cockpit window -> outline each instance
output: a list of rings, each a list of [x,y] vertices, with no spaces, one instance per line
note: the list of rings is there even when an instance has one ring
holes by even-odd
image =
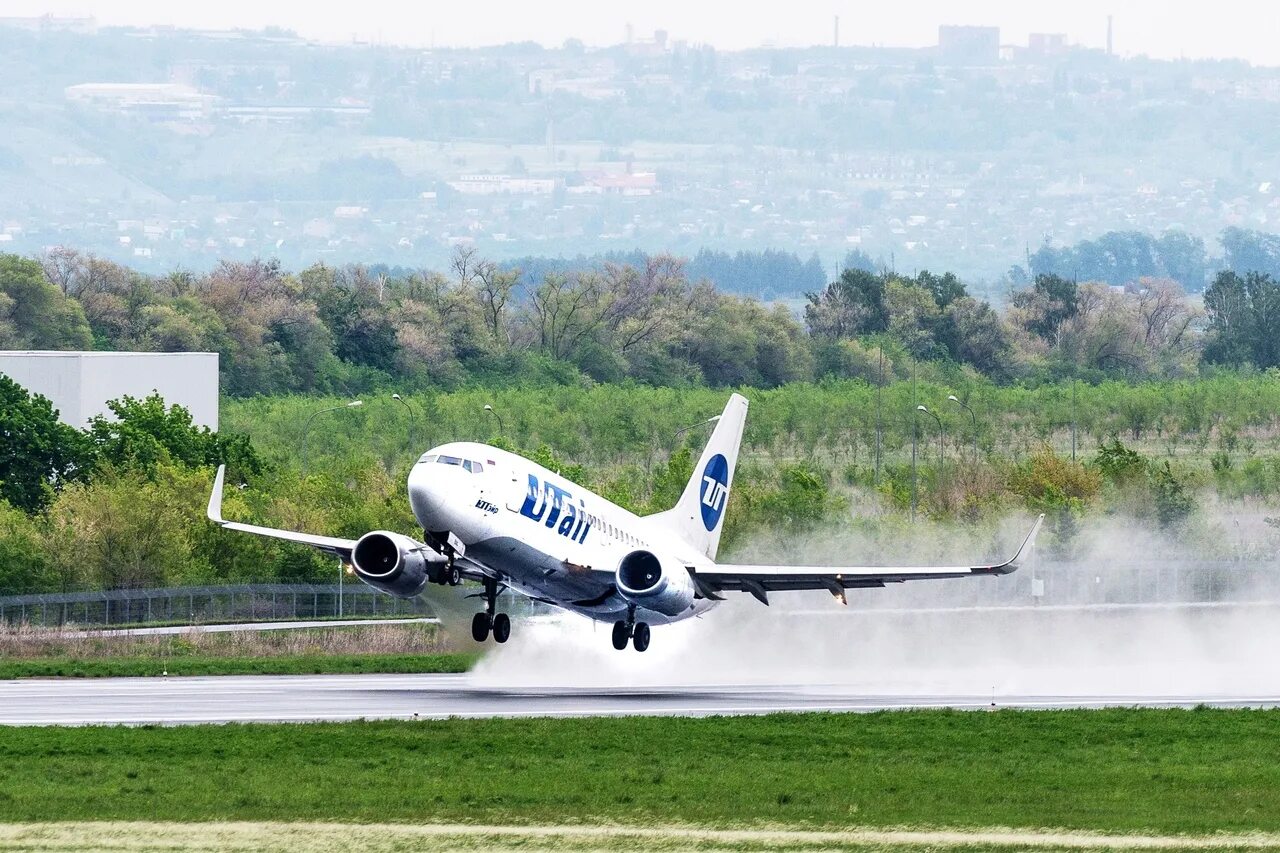
[[[429,464],[435,462],[437,458],[437,454],[424,454],[419,460],[419,464]]]
[[[462,467],[465,470],[472,473],[480,473],[484,471],[484,465],[479,462],[446,455],[440,455],[436,460],[439,464],[443,464]]]

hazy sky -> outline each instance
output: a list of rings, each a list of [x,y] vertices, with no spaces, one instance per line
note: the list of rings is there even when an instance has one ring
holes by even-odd
[[[628,22],[639,36],[664,27],[674,39],[704,42],[726,49],[767,44],[791,45],[830,44],[834,15],[840,15],[841,43],[921,46],[935,43],[939,23],[998,25],[1005,44],[1025,43],[1028,32],[1065,32],[1073,43],[1104,47],[1107,14],[1115,15],[1115,51],[1124,55],[1148,54],[1159,57],[1238,57],[1269,66],[1280,63],[1273,30],[1276,11],[1268,0],[1219,0],[1213,4],[1166,0],[1070,0],[1049,4],[1019,0],[932,0],[888,4],[835,0],[787,0],[752,9],[744,2],[692,2],[688,0],[541,0],[470,0],[466,2],[414,2],[410,0],[366,0],[353,4],[269,0],[0,0],[0,15],[93,15],[103,24],[163,24],[214,28],[282,26],[321,41],[348,41],[354,37],[408,45],[472,46],[526,40],[556,45],[573,36],[595,46],[622,41]]]

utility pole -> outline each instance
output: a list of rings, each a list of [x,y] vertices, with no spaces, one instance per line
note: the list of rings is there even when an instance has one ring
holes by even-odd
[[[875,457],[875,474],[874,483],[878,486],[880,481],[882,460],[882,439],[883,435],[882,420],[882,395],[884,380],[884,356],[882,345],[879,349],[879,372],[876,393],[876,434]]]
[[[916,517],[918,498],[918,418],[914,414],[911,420],[912,444],[912,475],[911,498],[911,520],[914,525]],[[913,361],[911,369],[912,395],[912,402],[916,403],[916,369]]]
[[[911,422],[912,444],[911,467],[912,471],[911,494],[911,506],[910,519],[913,524],[916,518],[918,494],[917,489],[917,453],[918,419],[913,417]]]
[[[1077,379],[1073,376],[1072,389],[1072,421],[1071,425],[1072,457],[1073,464],[1076,462],[1077,452]]]

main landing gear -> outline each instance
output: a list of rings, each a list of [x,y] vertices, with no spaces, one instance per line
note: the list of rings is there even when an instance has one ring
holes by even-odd
[[[484,597],[486,605],[485,612],[477,613],[473,618],[471,629],[473,639],[479,643],[487,640],[491,632],[494,640],[499,644],[507,642],[511,634],[511,619],[506,613],[495,613],[497,596],[499,592],[497,580],[490,578],[484,578]]]
[[[615,649],[624,650],[630,641],[637,652],[644,652],[650,645],[650,627],[646,622],[635,622],[635,607],[629,607],[627,620],[618,620],[614,625],[612,632],[612,642]]]

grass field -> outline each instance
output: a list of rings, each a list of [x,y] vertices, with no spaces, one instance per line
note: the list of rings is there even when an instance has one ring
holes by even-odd
[[[0,736],[0,818],[3,822],[110,820],[175,821],[292,821],[673,826],[839,829],[853,827],[1050,828],[1121,833],[1280,832],[1280,711],[1190,711],[1112,710],[1051,712],[927,712],[710,718],[537,719],[155,728],[14,728]]]

